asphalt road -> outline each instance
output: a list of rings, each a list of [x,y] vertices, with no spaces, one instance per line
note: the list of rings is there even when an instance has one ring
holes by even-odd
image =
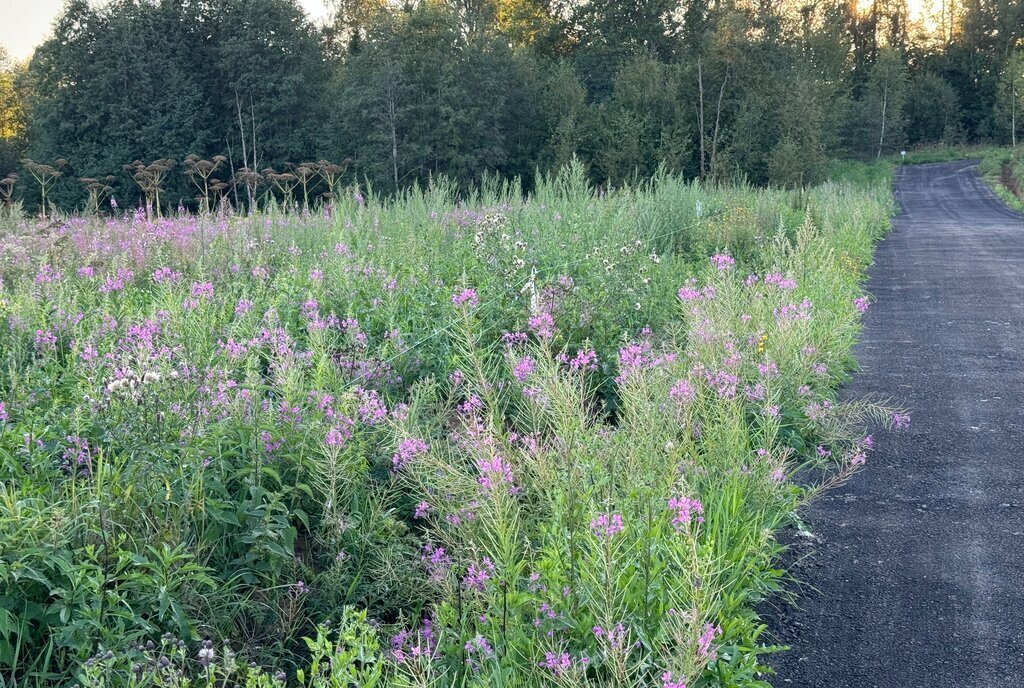
[[[879,245],[868,288],[877,300],[868,313],[856,354],[862,369],[847,388],[847,395],[895,399],[913,411],[910,431],[881,435],[864,471],[845,486],[823,497],[804,515],[817,540],[799,538],[792,555],[807,554],[791,571],[809,588],[798,591],[797,607],[782,607],[770,621],[776,641],[794,648],[769,660],[777,672],[772,685],[814,688],[967,688],[1024,686],[1024,291],[1024,217],[1006,208],[977,176],[975,163],[958,162],[900,168],[894,188],[901,208],[889,237]]]

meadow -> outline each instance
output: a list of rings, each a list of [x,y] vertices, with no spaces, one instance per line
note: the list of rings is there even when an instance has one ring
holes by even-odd
[[[856,365],[851,353],[869,299],[862,286],[875,242],[886,233],[893,207],[885,171],[796,191],[695,184],[665,173],[634,187],[596,192],[579,166],[570,166],[524,196],[516,185],[493,182],[466,198],[444,182],[388,200],[351,188],[328,207],[156,216],[142,208],[35,220],[9,211],[0,224],[0,679],[7,687],[74,683],[80,686],[575,686],[680,688],[770,685],[762,657],[773,649],[755,608],[786,587],[776,533],[799,522],[799,508],[870,460],[871,429],[904,427],[909,417],[877,400],[838,400],[836,391]]]

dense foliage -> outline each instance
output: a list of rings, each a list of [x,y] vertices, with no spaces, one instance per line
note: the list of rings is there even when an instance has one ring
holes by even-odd
[[[594,184],[614,184],[651,175],[661,165],[689,177],[746,180],[792,187],[822,181],[830,157],[852,155],[873,158],[924,143],[1017,142],[1024,99],[1024,4],[1011,0],[940,4],[922,14],[909,12],[906,0],[797,2],[497,0],[443,1],[334,0],[335,19],[322,28],[311,25],[293,0],[234,0],[171,2],[120,0],[100,4],[71,0],[28,66],[0,64],[0,175],[20,171],[19,194],[31,209],[38,204],[35,179],[16,168],[21,155],[48,165],[66,161],[52,198],[67,209],[87,207],[90,192],[77,179],[103,180],[122,203],[132,205],[143,195],[121,166],[136,161],[226,158],[214,176],[231,185],[231,201],[238,206],[256,181],[280,198],[285,196],[265,171],[290,175],[304,162],[329,159],[344,168],[343,179],[391,192],[444,175],[468,190],[488,174],[520,179],[531,189],[537,171],[548,172],[578,156]],[[172,209],[181,200],[196,209],[195,189],[176,169],[164,200]]]
[[[0,673],[7,685],[32,685],[45,678],[96,686],[279,684],[372,686],[764,686],[758,656],[767,650],[754,605],[779,587],[775,534],[816,491],[842,480],[866,460],[868,421],[904,425],[906,416],[860,402],[837,403],[833,392],[853,364],[849,353],[867,302],[859,285],[892,206],[885,179],[864,188],[836,183],[801,192],[709,187],[664,174],[638,188],[596,194],[578,164],[524,197],[518,187],[492,184],[464,204],[443,184],[387,203],[355,192],[319,213],[179,215],[155,220],[140,212],[46,222],[4,219],[0,256]],[[797,485],[791,478],[802,467],[814,467]]]

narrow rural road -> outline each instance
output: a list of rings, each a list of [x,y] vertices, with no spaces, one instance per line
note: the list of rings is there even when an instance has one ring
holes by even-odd
[[[900,210],[889,237],[879,245],[868,288],[878,300],[866,316],[862,340],[855,351],[862,368],[847,389],[851,396],[893,397],[913,411],[911,430],[880,437],[866,469],[844,487],[825,496],[805,516],[818,540],[796,546],[812,551],[792,571],[809,588],[800,591],[797,608],[782,608],[772,621],[777,641],[794,649],[769,660],[777,672],[772,685],[806,688],[967,688],[1024,686],[1024,281],[1024,218],[1005,207],[977,176],[976,164],[960,162],[899,168],[895,188]]]

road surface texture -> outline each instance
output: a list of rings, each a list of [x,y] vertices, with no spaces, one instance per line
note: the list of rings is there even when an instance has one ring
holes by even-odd
[[[795,606],[776,610],[771,621],[776,641],[794,648],[769,660],[777,672],[772,685],[806,688],[1005,688],[1024,686],[1024,217],[1006,208],[978,177],[976,163],[958,162],[899,168],[894,189],[901,208],[890,235],[879,245],[868,288],[877,300],[865,317],[862,338],[855,351],[862,369],[847,388],[851,397],[891,398],[913,411],[909,431],[881,435],[865,469],[845,486],[824,496],[804,515],[816,539],[799,539],[792,556],[806,555],[790,570],[804,584]]]

